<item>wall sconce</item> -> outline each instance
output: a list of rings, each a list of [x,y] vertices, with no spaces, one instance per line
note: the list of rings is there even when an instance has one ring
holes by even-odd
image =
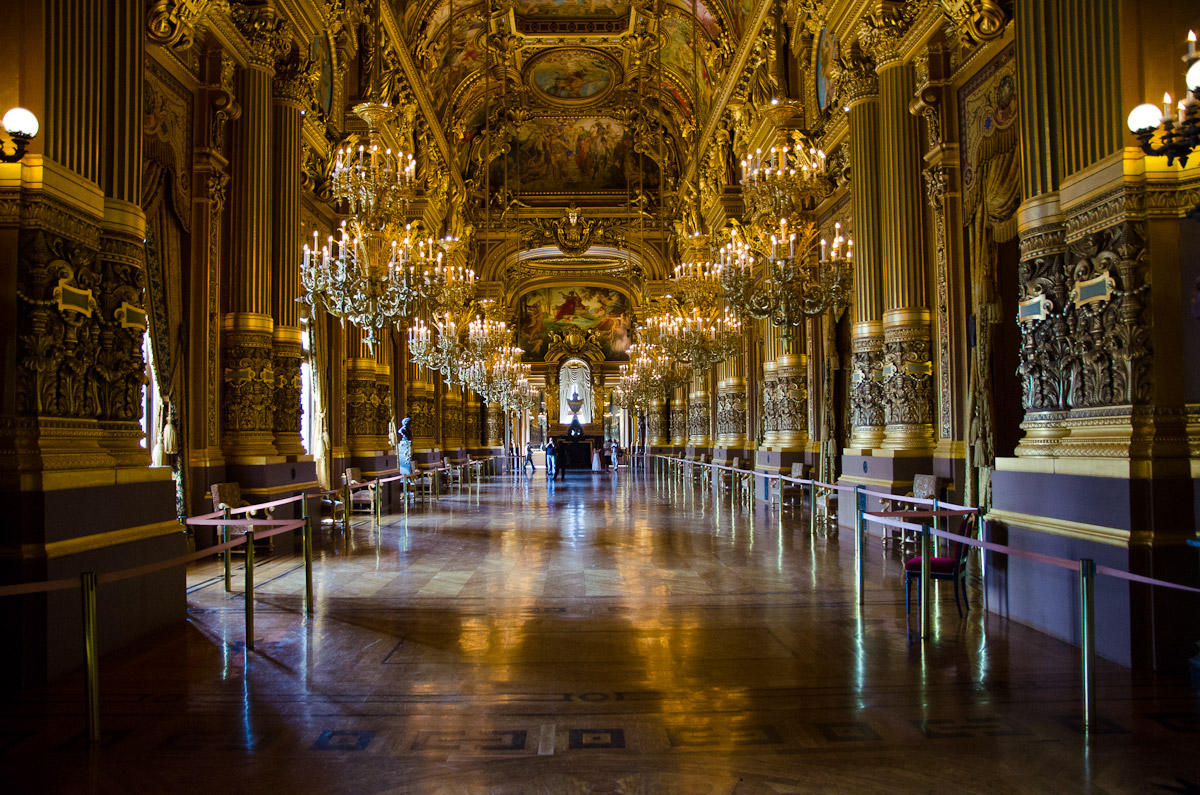
[[[39,124],[35,115],[29,110],[19,107],[13,107],[4,114],[2,124],[5,130],[12,140],[15,150],[11,155],[0,146],[0,161],[11,163],[20,161],[28,144],[37,134],[39,130]]]
[[[1148,103],[1137,106],[1130,113],[1127,120],[1128,127],[1137,137],[1145,154],[1156,156],[1165,156],[1169,166],[1178,158],[1181,166],[1186,167],[1188,158],[1200,145],[1200,57],[1197,53],[1197,37],[1195,31],[1189,31],[1187,39],[1188,51],[1183,57],[1186,69],[1185,82],[1186,88],[1184,97],[1174,107],[1170,92],[1164,94],[1161,113],[1156,105]],[[1200,220],[1200,203],[1188,215],[1195,220]]]

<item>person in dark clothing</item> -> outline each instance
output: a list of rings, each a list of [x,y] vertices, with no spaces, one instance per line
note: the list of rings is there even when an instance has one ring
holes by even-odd
[[[555,476],[558,464],[557,457],[557,448],[552,438],[547,441],[545,448],[547,476],[552,480]]]

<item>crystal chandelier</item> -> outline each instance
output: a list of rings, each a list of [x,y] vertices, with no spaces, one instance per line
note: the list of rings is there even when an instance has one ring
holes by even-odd
[[[1200,146],[1200,57],[1197,53],[1197,37],[1195,31],[1189,31],[1187,39],[1188,52],[1182,57],[1186,67],[1185,80],[1186,89],[1184,97],[1173,107],[1170,93],[1164,93],[1161,115],[1157,106],[1148,103],[1137,106],[1130,112],[1127,122],[1129,128],[1137,137],[1144,152],[1152,156],[1165,156],[1169,167],[1176,158],[1182,167],[1186,167],[1189,156]],[[1190,218],[1200,221],[1200,202],[1189,213]]]
[[[827,174],[825,153],[814,146],[806,134],[796,130],[781,132],[784,143],[771,147],[765,153],[761,148],[747,155],[741,162],[743,175],[742,192],[751,219],[777,218],[785,217],[810,207],[830,193],[831,187]]]
[[[705,311],[696,306],[688,308],[670,300],[661,312],[648,318],[643,334],[647,341],[661,350],[665,356],[683,366],[698,370],[703,370],[737,353],[741,346],[741,322],[730,309],[724,308],[713,311]]]
[[[836,223],[833,243],[823,239],[817,240],[816,224],[806,221],[789,227],[786,218],[780,218],[778,229],[770,235],[770,248],[765,277],[757,282],[754,270],[756,261],[749,244],[739,239],[736,229],[732,231],[732,240],[722,248],[717,268],[726,299],[733,312],[742,317],[767,318],[790,335],[790,329],[801,325],[806,318],[832,311],[837,314],[850,303],[853,278],[853,241],[842,236],[840,223]]]
[[[639,405],[645,407],[653,400],[662,398],[666,390],[682,385],[689,377],[690,371],[674,360],[658,345],[647,342],[631,344],[628,350],[630,358],[628,363],[621,363],[619,381],[614,391],[617,399],[628,406]]]
[[[448,386],[465,385],[496,400],[496,397],[470,383],[480,367],[486,368],[497,356],[506,351],[511,340],[511,333],[506,324],[489,315],[494,311],[490,300],[460,306],[455,312],[448,309],[432,314],[432,328],[418,317],[408,331],[408,345],[411,360],[422,367],[440,372]]]
[[[419,296],[411,280],[416,268],[424,266],[406,234],[405,214],[414,192],[415,160],[412,154],[379,147],[375,130],[394,115],[386,104],[367,102],[355,107],[355,112],[368,123],[370,143],[353,148],[345,146],[337,151],[331,180],[333,197],[348,204],[350,217],[342,223],[338,238],[330,236],[321,248],[316,231],[311,249],[305,244],[300,271],[302,300],[313,306],[322,305],[333,315],[350,321],[365,331],[364,341],[371,349],[380,340],[379,332],[395,320],[412,316]]]

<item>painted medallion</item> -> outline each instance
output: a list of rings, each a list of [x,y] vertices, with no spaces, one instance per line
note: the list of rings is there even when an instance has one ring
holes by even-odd
[[[529,84],[550,103],[578,105],[599,101],[617,84],[617,64],[613,59],[596,50],[581,48],[557,48],[541,53],[531,61],[527,72]]]

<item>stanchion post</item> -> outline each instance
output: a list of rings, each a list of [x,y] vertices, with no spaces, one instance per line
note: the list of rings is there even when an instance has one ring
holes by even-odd
[[[1094,559],[1081,559],[1080,564],[1079,591],[1080,603],[1080,639],[1083,687],[1082,702],[1082,718],[1084,730],[1088,730],[1094,725],[1095,715],[1095,619],[1094,584],[1096,565]]]
[[[928,637],[930,633],[930,593],[931,589],[930,576],[930,536],[928,524],[922,524],[920,536],[920,553],[921,557],[920,566],[919,617],[920,637],[923,639]]]
[[[86,675],[85,687],[86,717],[89,739],[93,744],[100,741],[99,713],[99,676],[97,634],[97,575],[93,572],[89,571],[81,573],[82,610]]]
[[[863,503],[862,485],[856,485],[854,489],[854,534],[855,556],[855,577],[856,599],[857,604],[862,605],[864,598],[864,582],[865,578],[864,567],[864,536]]]
[[[810,522],[810,535],[816,536],[816,511],[817,507],[816,502],[817,491],[816,480],[810,482],[810,500],[809,504]]]
[[[232,549],[226,549],[223,551],[224,575],[224,584],[225,592],[231,592]],[[229,527],[226,523],[221,526],[222,534],[222,543],[228,543],[230,539]],[[230,508],[226,505],[223,509],[223,517],[227,522],[230,517]]]
[[[247,528],[246,537],[246,556],[244,590],[245,620],[245,649],[252,649],[254,633],[253,627],[254,615],[253,603],[254,599],[254,531],[252,526]]]
[[[348,543],[351,525],[352,499],[352,493],[348,481],[343,487],[343,531]]]
[[[309,513],[307,494],[301,499],[301,511],[304,524],[303,531],[303,550],[305,570],[305,609],[307,614],[313,614],[313,573],[312,562],[313,558],[312,535],[312,525]]]
[[[778,526],[780,530],[782,530],[783,524],[783,507],[784,481],[782,475],[778,480]]]

